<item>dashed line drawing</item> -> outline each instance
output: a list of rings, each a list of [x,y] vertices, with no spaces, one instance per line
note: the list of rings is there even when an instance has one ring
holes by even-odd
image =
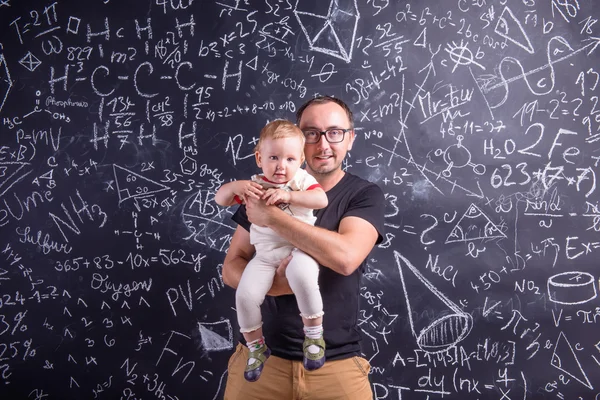
[[[407,259],[398,252],[394,251],[395,260],[398,268],[407,307],[407,312],[412,332],[416,339],[417,344],[422,350],[432,353],[438,353],[443,352],[465,339],[469,334],[473,326],[473,320],[470,314],[462,310],[431,283]],[[419,299],[421,303],[417,306],[411,303],[411,299]],[[431,312],[423,313],[425,306],[428,310],[433,310],[435,315],[430,318]],[[406,268],[411,271],[413,275],[403,272]],[[413,320],[413,315],[420,315],[418,320]],[[409,290],[417,294],[413,296],[409,295]],[[423,285],[430,291],[423,291]]]
[[[28,51],[25,55],[25,56],[20,59],[19,62],[21,65],[31,72],[35,71],[42,63],[31,51]]]
[[[0,67],[4,67],[0,69],[0,112],[1,112],[10,91],[13,85],[13,81],[11,80],[10,73],[6,60],[3,53],[0,53]],[[0,50],[4,50],[2,44],[0,44]]]
[[[451,72],[454,72],[459,65],[468,66],[473,64],[484,70],[486,69],[483,65],[475,61],[474,56],[467,44],[466,45],[462,39],[459,45],[458,45],[453,41],[451,46],[448,42],[448,47],[444,49],[449,55],[451,59],[455,64]]]
[[[201,338],[203,348],[208,351],[216,351],[229,350],[233,348],[233,334],[231,324],[228,319],[223,319],[225,320],[214,322],[198,322],[198,327]]]
[[[549,299],[555,303],[567,305],[575,305],[587,303],[597,297],[597,291],[594,276],[586,272],[568,271],[551,276],[547,282],[547,287]]]
[[[554,346],[554,351],[551,358],[550,364],[554,367],[571,377],[583,385],[593,390],[593,387],[589,380],[578,359],[573,348],[563,332],[561,331]]]
[[[143,198],[170,189],[170,188],[118,165],[113,164],[113,170],[119,198],[119,204],[131,198]]]
[[[497,34],[505,38],[525,50],[530,54],[534,54],[534,50],[529,38],[521,24],[508,7],[505,7],[502,13],[498,19],[498,21],[494,30]]]
[[[445,243],[461,242],[465,242],[484,239],[493,239],[506,238],[506,236],[490,219],[479,207],[472,203],[457,223],[447,238]]]
[[[0,181],[0,197],[2,197],[10,188],[23,179],[33,171],[31,170],[13,179],[13,177],[17,176],[24,168],[30,165],[29,163],[21,162],[0,162],[0,171],[2,178]]]
[[[294,13],[306,38],[309,42],[310,50],[320,52],[341,59],[348,63],[351,61],[358,23],[360,16],[356,0],[330,0],[328,9],[325,15],[302,10],[317,10],[322,7],[307,1],[302,1],[302,9],[299,8],[301,0],[298,0],[294,9]]]

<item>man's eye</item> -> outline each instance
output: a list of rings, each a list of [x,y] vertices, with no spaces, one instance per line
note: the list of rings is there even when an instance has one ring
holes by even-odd
[[[337,136],[342,134],[342,131],[340,130],[333,130],[329,131],[329,134],[333,136]]]

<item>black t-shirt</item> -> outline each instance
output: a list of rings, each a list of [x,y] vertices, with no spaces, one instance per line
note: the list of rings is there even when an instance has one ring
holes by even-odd
[[[341,275],[328,268],[320,266],[319,284],[324,306],[324,338],[326,342],[326,359],[331,360],[343,359],[360,354],[360,336],[357,325],[359,310],[359,302],[360,280],[365,267],[365,260],[358,269],[348,276]],[[342,219],[351,216],[362,218],[372,224],[378,232],[377,244],[381,242],[384,230],[384,214],[385,202],[382,190],[376,185],[347,172],[337,185],[327,192],[329,204],[326,208],[314,211],[317,217],[315,225],[336,232]],[[266,342],[275,356],[290,360],[302,360],[302,344],[304,339],[303,326],[295,295],[274,296],[267,296],[261,308],[263,320],[263,330]],[[232,218],[237,223],[249,231],[251,225],[247,218],[245,207],[241,205]],[[240,334],[240,341],[244,341]]]

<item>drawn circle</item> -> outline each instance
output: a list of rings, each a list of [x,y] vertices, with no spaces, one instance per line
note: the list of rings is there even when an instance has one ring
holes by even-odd
[[[226,213],[220,210],[212,203],[208,199],[215,194],[207,190],[201,189],[196,193],[189,196],[185,201],[182,208],[181,216],[183,224],[184,236],[188,240],[192,239],[197,242],[203,243],[211,247],[220,247],[223,243],[217,239],[228,234],[232,234],[235,229],[228,224],[226,220]]]
[[[444,160],[447,164],[451,164],[455,168],[461,168],[469,164],[471,159],[471,156],[468,150],[462,146],[456,144],[448,147],[444,153]]]
[[[547,284],[549,297],[551,301],[559,304],[572,305],[582,304],[594,299],[597,297],[597,293],[595,283],[595,279],[591,274],[584,272],[570,271],[555,275],[549,278]]]
[[[470,164],[473,168],[474,173],[478,174],[476,175],[481,175],[485,174],[486,170],[486,169],[485,165],[481,164]]]
[[[449,178],[451,175],[451,170],[453,166],[453,165],[451,162],[446,169],[442,171],[442,175],[447,178]]]
[[[458,46],[453,49],[449,52],[450,58],[455,64],[460,65],[465,65],[463,66],[470,65],[474,61],[473,57],[473,53],[471,51],[468,47],[463,45],[464,46]]]
[[[39,96],[41,95],[41,91],[39,90],[36,91],[36,96],[40,97]]]
[[[453,313],[442,317],[436,320],[421,331],[417,338],[417,344],[422,350],[434,353],[442,352],[461,341],[468,335],[472,328],[472,318],[469,314],[457,313]]]

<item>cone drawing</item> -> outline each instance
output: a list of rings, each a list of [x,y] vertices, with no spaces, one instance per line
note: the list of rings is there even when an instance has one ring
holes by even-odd
[[[433,353],[443,352],[466,338],[472,329],[473,323],[471,315],[462,310],[442,293],[430,282],[411,264],[409,260],[396,251],[393,251],[400,276],[407,306],[410,325],[418,345],[422,350]],[[421,313],[425,307],[434,313]],[[410,296],[409,291],[415,294],[419,296]],[[422,291],[424,285],[427,291]],[[415,315],[420,317],[414,320]]]

